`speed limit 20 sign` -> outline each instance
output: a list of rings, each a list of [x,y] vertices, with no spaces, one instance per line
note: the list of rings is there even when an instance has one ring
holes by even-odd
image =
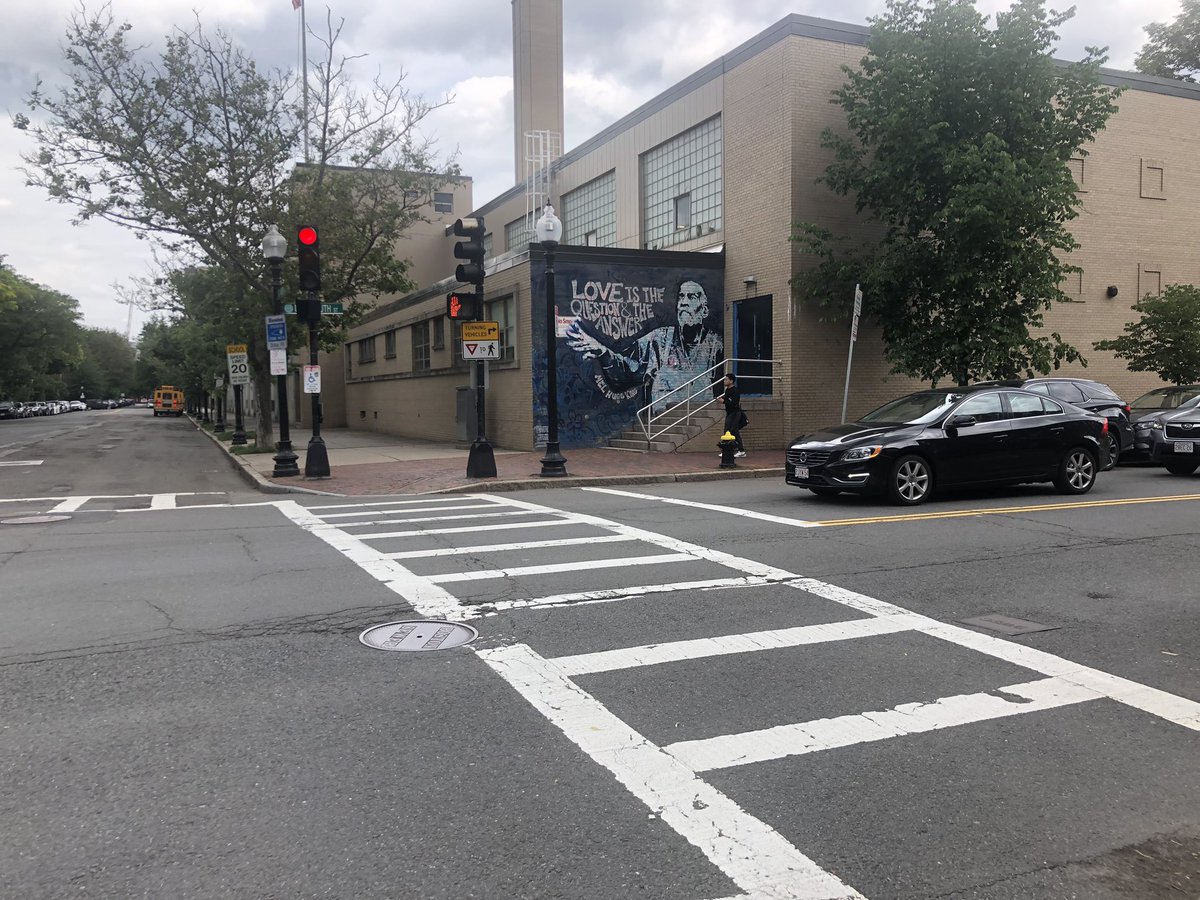
[[[231,344],[226,346],[230,385],[245,385],[250,383],[247,349],[247,344]]]

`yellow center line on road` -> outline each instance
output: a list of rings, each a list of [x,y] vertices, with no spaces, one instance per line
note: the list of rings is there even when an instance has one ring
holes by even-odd
[[[895,522],[905,522],[964,517],[1091,508],[1165,502],[1200,500],[1200,494],[1189,494],[1157,497],[1148,497],[1113,500],[1099,500],[1029,506],[1019,506],[970,510],[916,513],[904,515],[883,516],[815,521],[811,524],[827,527],[846,525],[877,524]]]

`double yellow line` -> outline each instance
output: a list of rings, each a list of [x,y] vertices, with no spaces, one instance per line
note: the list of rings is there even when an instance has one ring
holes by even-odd
[[[1093,508],[1154,503],[1200,500],[1200,494],[1170,495],[1169,496],[1071,502],[1030,506],[1024,506],[914,513],[910,514],[816,521],[817,525],[829,527],[834,526],[906,522],[977,516]]]

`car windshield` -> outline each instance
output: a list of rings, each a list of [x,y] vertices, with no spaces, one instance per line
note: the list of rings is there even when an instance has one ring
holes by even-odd
[[[909,395],[890,402],[863,416],[859,421],[864,423],[885,424],[929,424],[939,419],[946,410],[964,396],[961,392],[945,391],[926,391]]]
[[[1131,405],[1133,409],[1144,410],[1154,410],[1173,409],[1187,405],[1195,405],[1191,402],[1200,397],[1200,387],[1191,386],[1189,387],[1176,387],[1158,388],[1147,393],[1136,399]]]

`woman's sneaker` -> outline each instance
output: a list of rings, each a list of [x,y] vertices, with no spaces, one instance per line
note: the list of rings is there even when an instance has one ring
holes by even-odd
[[[735,458],[742,458],[746,456],[747,455],[745,451],[738,451],[734,454]]]

